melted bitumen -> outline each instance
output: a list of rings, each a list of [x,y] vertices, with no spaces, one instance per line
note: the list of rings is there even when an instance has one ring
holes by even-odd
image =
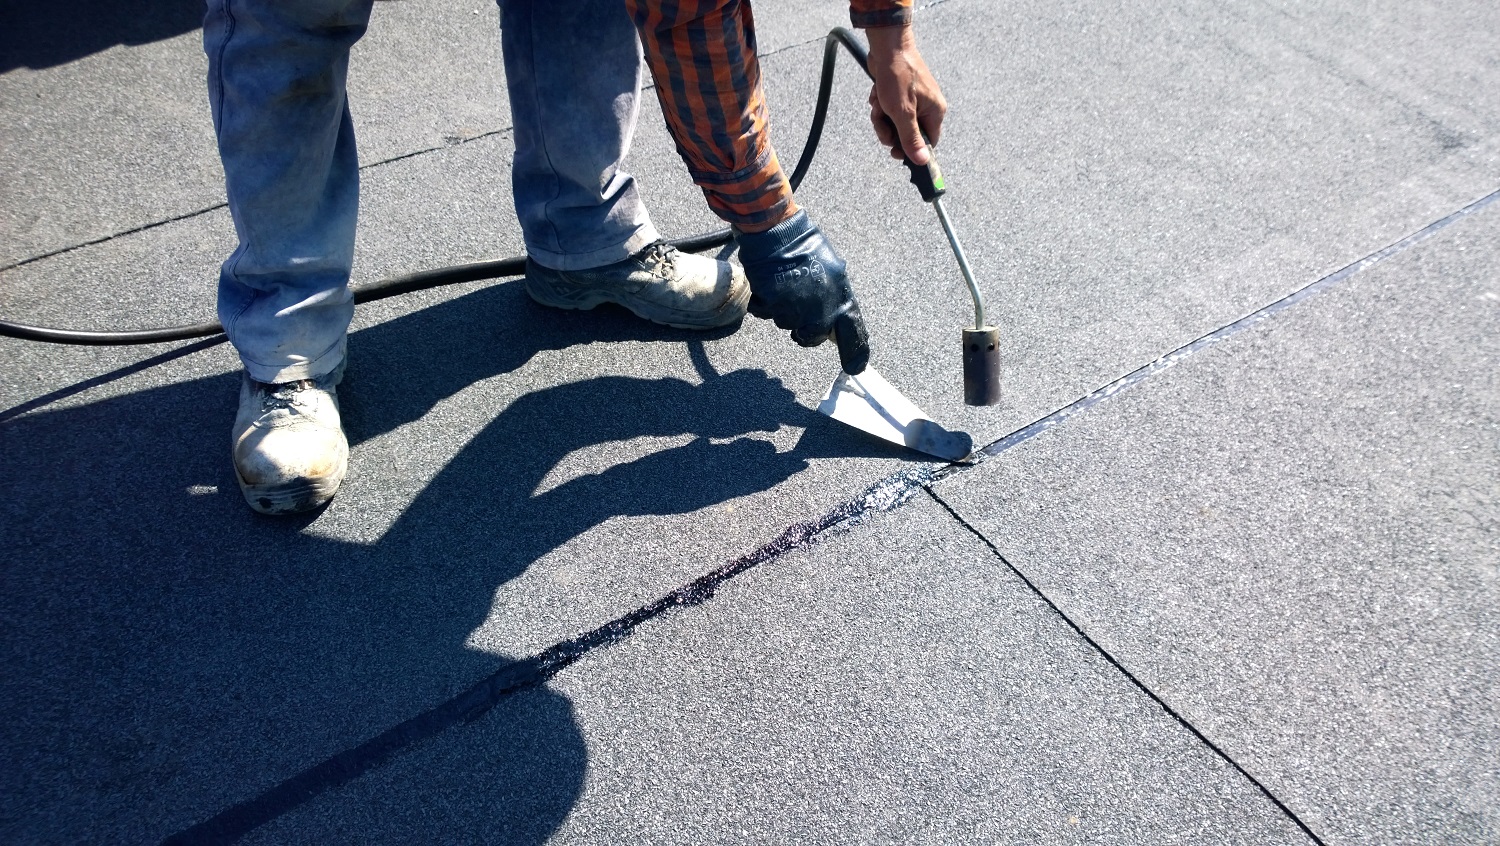
[[[252,799],[237,804],[204,821],[164,839],[164,846],[230,843],[324,793],[348,783],[383,764],[402,751],[458,725],[477,720],[509,695],[539,686],[592,651],[615,644],[631,635],[640,625],[678,608],[696,605],[712,599],[719,586],[750,569],[811,544],[829,532],[851,528],[874,514],[898,509],[932,482],[935,469],[922,466],[891,475],[816,520],[792,525],[772,541],[680,587],[652,603],[569,640],[553,646],[531,658],[508,663],[457,696],[399,724],[357,746],[341,752],[289,778]]]
[[[643,624],[675,609],[698,605],[713,598],[719,586],[751,569],[862,523],[875,514],[893,511],[942,480],[980,464],[1083,413],[1196,352],[1259,323],[1427,239],[1452,224],[1500,201],[1498,190],[1400,240],[1302,288],[1277,301],[1197,339],[984,447],[963,463],[912,468],[888,476],[814,521],[793,524],[770,542],[678,588],[650,604],[550,648],[533,657],[506,664],[459,695],[290,778],[263,793],[165,839],[164,845],[231,843],[252,830],[380,766],[404,750],[456,726],[477,720],[508,696],[544,684],[558,673],[595,650],[621,642]],[[1320,842],[1300,820],[1295,820],[1316,842]]]

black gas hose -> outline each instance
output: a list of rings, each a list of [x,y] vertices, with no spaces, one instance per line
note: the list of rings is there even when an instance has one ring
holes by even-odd
[[[84,331],[34,326],[0,320],[0,335],[27,340],[73,345],[114,346],[178,341],[222,334],[224,329],[219,322],[151,329],[115,331]],[[355,288],[353,294],[354,303],[363,303],[441,286],[481,280],[524,275],[526,257],[522,255],[498,260],[466,264],[392,277]],[[799,187],[812,162],[826,123],[838,45],[842,45],[868,75],[868,52],[848,28],[838,27],[827,35],[814,115],[804,147],[789,181],[794,190]],[[728,244],[733,238],[732,229],[725,229],[670,241],[670,245],[687,252],[702,252]]]

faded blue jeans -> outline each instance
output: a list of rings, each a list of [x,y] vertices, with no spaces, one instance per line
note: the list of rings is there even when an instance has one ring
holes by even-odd
[[[353,260],[359,177],[353,129],[345,89],[349,50],[366,30],[373,0],[209,0],[204,29],[210,103],[239,245],[222,266],[218,294],[218,315],[252,379],[283,383],[329,374],[342,362],[353,305],[348,285]],[[528,254],[544,266],[570,271],[612,263],[634,254],[658,238],[631,176],[620,169],[636,125],[642,68],[640,41],[621,0],[499,0],[506,78],[514,127],[513,194]]]

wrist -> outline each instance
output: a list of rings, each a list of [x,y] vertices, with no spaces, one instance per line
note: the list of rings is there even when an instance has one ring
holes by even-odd
[[[736,237],[741,263],[747,265],[777,257],[815,228],[805,211],[798,210],[794,214],[766,229],[754,232],[737,230]]]
[[[916,45],[914,29],[911,23],[870,28],[864,30],[868,40],[872,57],[891,56],[904,51],[915,49]]]
[[[769,220],[751,224],[733,223],[732,228],[737,235],[744,233],[761,233],[773,228],[790,219],[800,211],[800,207],[794,201],[788,203],[784,211],[776,217]]]

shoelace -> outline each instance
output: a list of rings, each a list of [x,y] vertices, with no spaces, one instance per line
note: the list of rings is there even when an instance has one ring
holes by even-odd
[[[640,257],[641,262],[651,271],[660,275],[669,276],[674,267],[676,248],[663,241],[659,241],[649,246]]]
[[[301,392],[313,389],[316,383],[311,380],[300,380],[294,382],[279,384],[265,384],[262,399],[262,411],[286,410],[291,411],[301,408],[307,408],[311,404],[300,398]]]

